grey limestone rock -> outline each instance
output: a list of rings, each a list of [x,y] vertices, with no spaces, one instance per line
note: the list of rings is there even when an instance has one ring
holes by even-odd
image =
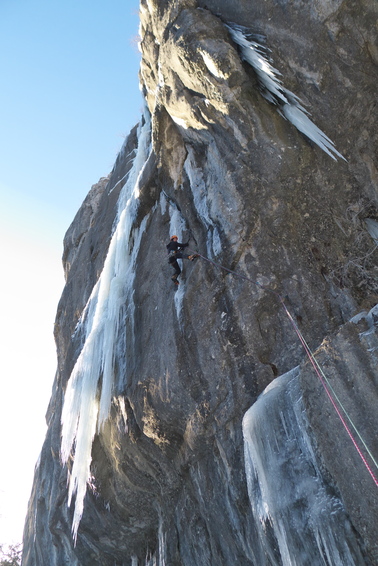
[[[305,353],[281,302],[281,297],[373,455],[377,458],[377,321],[374,306],[378,301],[376,242],[367,227],[378,220],[377,105],[377,5],[375,1],[195,0],[141,0],[141,82],[151,123],[149,154],[138,170],[128,245],[116,249],[115,237],[123,209],[119,204],[136,170],[141,126],[132,130],[109,177],[95,184],[66,235],[64,258],[66,285],[58,308],[55,329],[59,365],[47,417],[49,428],[36,471],[25,527],[23,566],[153,566],[233,566],[378,565],[377,527],[378,489],[336,414]],[[74,449],[65,467],[60,460],[62,407],[72,371],[88,337],[84,329],[100,300],[95,292],[106,269],[108,274],[110,301],[113,291],[126,298],[115,314],[105,310],[103,316],[116,317],[112,346],[111,409],[93,440],[89,481],[75,547],[71,531],[76,496],[68,509],[67,474],[80,451]],[[280,70],[285,87],[304,101],[314,123],[329,137],[346,160],[335,161],[305,137],[262,96],[252,67],[244,61],[225,24],[231,21],[265,37],[275,68]],[[165,247],[173,230],[204,257],[184,264],[178,290],[173,287]],[[249,460],[242,425],[245,412],[259,416],[252,435],[254,462],[263,462],[259,476]],[[115,250],[130,257],[131,287],[107,266]],[[109,382],[100,373],[95,390],[99,398]]]

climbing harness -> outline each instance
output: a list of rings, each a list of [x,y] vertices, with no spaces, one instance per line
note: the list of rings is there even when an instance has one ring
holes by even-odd
[[[362,461],[377,487],[378,487],[378,480],[376,476],[353,435],[351,430],[342,414],[343,413],[361,442],[371,460],[378,470],[378,464],[376,460],[352,420],[317,361],[314,355],[299,329],[288,309],[282,296],[277,292],[244,275],[226,267],[192,250],[187,250],[191,253],[194,254],[218,268],[223,270],[239,278],[247,281],[276,296],[282,305],[288,318],[310,361],[312,366],[340,420],[353,444]]]

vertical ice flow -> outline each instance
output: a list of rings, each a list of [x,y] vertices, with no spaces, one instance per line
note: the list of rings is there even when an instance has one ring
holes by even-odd
[[[134,245],[130,244],[132,227],[138,209],[139,179],[150,150],[150,117],[146,109],[144,123],[139,126],[137,152],[127,180],[119,196],[117,217],[115,223],[115,228],[101,275],[92,292],[77,328],[84,336],[84,344],[74,367],[67,385],[62,413],[62,430],[61,457],[63,464],[67,463],[74,447],[74,457],[69,482],[68,505],[76,493],[72,531],[75,541],[83,510],[87,482],[90,477],[91,451],[94,435],[101,427],[109,415],[114,384],[114,352],[119,325],[120,308],[127,304],[129,317],[133,319],[133,288],[135,261],[146,220],[133,233]]]
[[[343,504],[324,479],[312,443],[310,430],[306,415],[298,377],[300,371],[296,368],[290,372],[274,380],[246,413],[243,422],[245,466],[250,504],[257,527],[259,544],[267,562],[261,565],[300,566],[363,566],[365,562],[354,535]]]
[[[171,204],[169,205],[170,225],[170,235],[178,235],[178,241],[182,242],[184,232],[187,228],[186,222],[183,216],[179,210],[175,205]],[[177,317],[178,321],[181,327],[182,318],[181,316],[182,312],[183,300],[185,292],[185,280],[181,279],[180,284],[175,294],[174,300]],[[182,260],[178,260],[180,263],[182,266]]]
[[[346,161],[344,157],[336,150],[333,143],[308,117],[308,113],[303,106],[299,97],[284,87],[281,81],[278,77],[282,74],[270,64],[268,57],[268,51],[264,44],[264,36],[253,34],[245,27],[229,22],[226,26],[233,40],[239,47],[241,52],[242,58],[252,66],[258,77],[265,98],[270,102],[278,105],[281,114],[306,136],[316,144],[333,159],[336,160],[335,155]]]
[[[202,169],[197,166],[195,153],[193,149],[190,145],[186,145],[187,157],[184,164],[184,169],[188,177],[193,196],[194,204],[201,220],[205,226],[207,231],[207,254],[211,257],[219,255],[221,252],[221,242],[218,230],[211,217],[209,208],[210,204],[210,201]]]

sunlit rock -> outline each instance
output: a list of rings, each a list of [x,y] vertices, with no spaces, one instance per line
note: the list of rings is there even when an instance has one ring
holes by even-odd
[[[49,428],[36,471],[25,527],[23,566],[199,566],[378,565],[376,532],[378,501],[375,463],[378,457],[377,384],[377,248],[375,238],[377,209],[376,2],[365,0],[363,11],[343,2],[296,2],[203,0],[141,0],[141,86],[146,102],[145,114],[127,138],[110,175],[92,189],[66,235],[64,257],[66,281],[55,324],[58,366],[47,418]],[[231,22],[265,38],[263,76],[244,60],[226,22]],[[172,284],[165,246],[173,232],[201,257],[184,263],[179,288]],[[311,350],[361,436],[349,425],[363,459],[339,418],[302,345]],[[310,125],[298,111],[299,98],[311,112]],[[261,77],[270,88],[270,101],[261,96]],[[270,75],[268,52],[282,75]],[[273,106],[274,91],[287,98]]]

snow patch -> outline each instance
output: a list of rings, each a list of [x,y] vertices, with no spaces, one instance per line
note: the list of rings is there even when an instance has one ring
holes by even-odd
[[[182,118],[177,117],[171,114],[170,114],[173,121],[178,125],[185,129],[189,129],[187,128],[189,127],[186,121]]]
[[[201,50],[199,50],[199,52],[202,57],[205,64],[207,68],[214,77],[222,79],[226,79],[227,77],[219,67],[219,65],[217,61],[212,58],[210,54],[208,52]]]

